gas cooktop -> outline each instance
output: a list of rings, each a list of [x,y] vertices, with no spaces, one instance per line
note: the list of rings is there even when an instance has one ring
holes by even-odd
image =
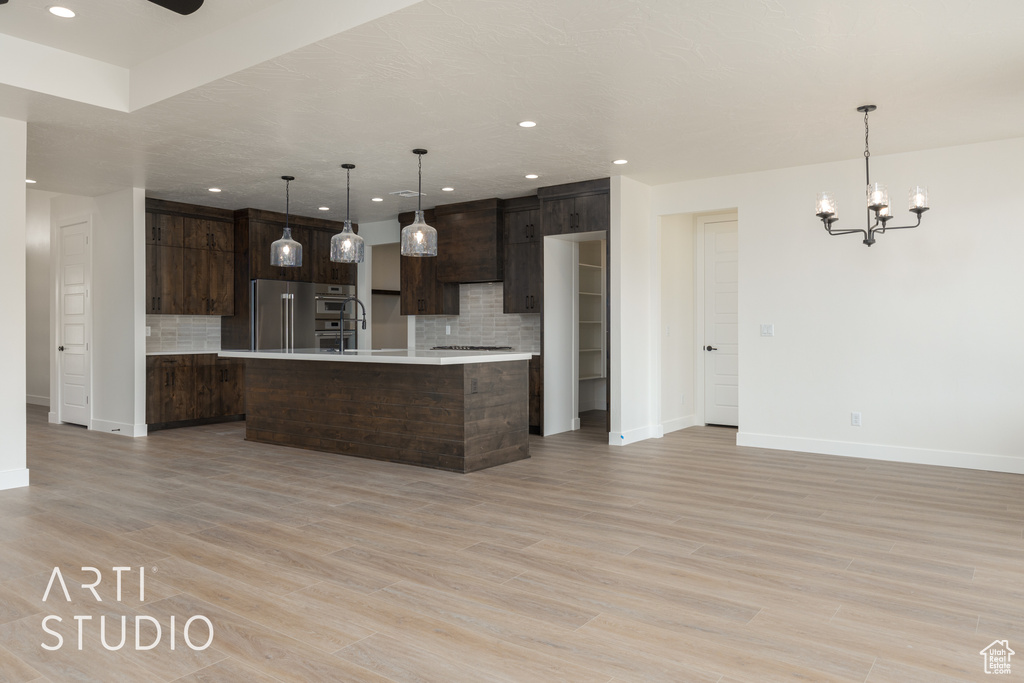
[[[514,349],[509,346],[480,346],[458,345],[451,345],[449,346],[436,346],[431,348],[431,350],[454,350],[477,351],[511,351]]]

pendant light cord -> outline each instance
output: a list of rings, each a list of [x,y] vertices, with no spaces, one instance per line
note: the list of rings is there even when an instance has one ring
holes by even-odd
[[[350,169],[346,169],[346,222],[350,221]]]
[[[286,180],[286,224],[285,228],[289,230],[290,199],[290,180]]]
[[[422,197],[422,154],[418,154],[418,183],[418,211],[421,211]]]

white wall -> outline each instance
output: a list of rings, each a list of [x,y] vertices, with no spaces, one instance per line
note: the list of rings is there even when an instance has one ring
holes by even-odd
[[[4,322],[0,335],[0,358],[4,359],[3,381],[0,385],[0,490],[29,485],[29,472],[27,468],[26,422],[26,275],[24,253],[26,241],[26,122],[0,117],[0,197],[0,238],[9,253],[15,255],[0,270],[0,317]]]
[[[26,193],[26,356],[27,373],[26,402],[49,407],[50,388],[49,383],[50,329],[50,200],[56,193],[28,189]]]
[[[400,313],[400,297],[395,295],[373,294],[371,297],[373,312],[372,320],[374,348],[407,348],[408,325],[406,320]],[[400,273],[400,243],[379,244],[369,248],[372,252],[372,289],[399,291],[401,286]]]
[[[575,242],[555,237],[545,237],[543,251],[544,294],[543,377],[544,396],[543,407],[543,435],[547,436],[578,428],[577,390],[575,384],[576,342],[575,305],[576,247]]]
[[[696,423],[694,401],[696,393],[694,382],[695,345],[695,304],[694,217],[690,214],[676,214],[661,217],[659,222],[660,286],[660,315],[659,342],[660,372],[655,374],[655,380],[660,382],[660,423],[664,433],[692,426]]]
[[[128,188],[117,192],[94,198],[60,195],[51,200],[51,244],[58,243],[53,235],[61,223],[71,218],[92,215],[92,396],[92,428],[130,436],[145,436],[145,243],[144,239],[145,209],[144,189]],[[56,363],[51,355],[51,397],[58,396]],[[57,327],[51,316],[51,334],[55,335]],[[57,253],[51,254],[51,263],[56,263]],[[56,288],[56,281],[51,278],[51,287]],[[51,348],[57,346],[54,335]]]
[[[654,188],[652,216],[739,208],[740,444],[1024,473],[1024,353],[1020,350],[1024,332],[1024,267],[1024,219],[1018,206],[1024,180],[1024,138],[872,158],[873,179],[888,183],[899,223],[907,222],[906,191],[917,182],[929,186],[932,205],[920,228],[881,235],[870,249],[856,236],[829,237],[811,210],[816,191],[836,190],[843,220],[836,227],[863,227],[863,164],[858,160],[658,186]],[[620,240],[645,239],[643,228],[623,224]],[[774,323],[776,337],[759,337],[759,323]],[[635,299],[628,277],[619,279],[619,289]],[[849,424],[852,410],[863,413],[863,427]],[[638,386],[625,393],[643,399]]]
[[[660,267],[656,235],[656,222],[651,212],[652,188],[627,177],[611,177],[610,285],[611,385],[610,391],[611,429],[608,443],[623,445],[647,438],[661,436],[658,409],[660,393],[654,380],[657,369],[653,352],[656,345],[659,325],[653,312],[659,297],[657,273]]]

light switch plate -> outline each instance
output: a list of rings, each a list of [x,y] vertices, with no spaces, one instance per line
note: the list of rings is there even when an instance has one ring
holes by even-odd
[[[774,324],[760,324],[760,332],[761,336],[766,337],[774,337]]]
[[[146,326],[145,329],[145,335],[146,337],[150,337],[151,335],[151,326]]]

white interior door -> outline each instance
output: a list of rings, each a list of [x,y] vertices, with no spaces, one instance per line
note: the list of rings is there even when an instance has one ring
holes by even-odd
[[[736,220],[704,223],[704,300],[704,342],[703,346],[704,364],[704,422],[711,424],[738,426],[738,237]]]
[[[59,278],[58,347],[60,382],[59,421],[89,426],[91,421],[90,395],[91,391],[91,368],[90,337],[91,306],[89,296],[91,280],[91,262],[89,245],[90,224],[87,220],[60,227]]]

